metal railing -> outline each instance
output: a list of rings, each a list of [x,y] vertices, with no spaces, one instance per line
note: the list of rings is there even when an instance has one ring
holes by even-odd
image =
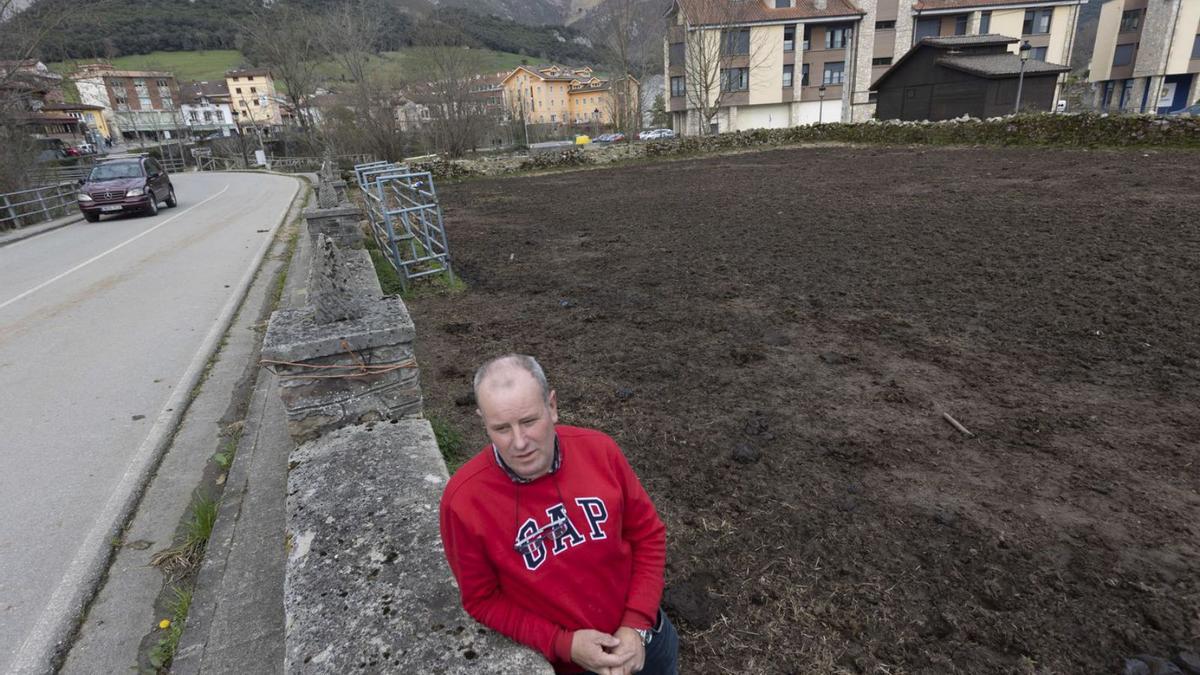
[[[0,231],[8,231],[62,217],[76,211],[77,207],[75,197],[78,187],[75,182],[63,182],[56,185],[39,187],[0,195]]]
[[[450,254],[440,205],[431,174],[427,172],[411,172],[407,167],[380,162],[355,166],[355,175],[363,194],[373,238],[390,263],[401,275],[402,283],[406,286],[414,279],[445,273],[452,273]]]

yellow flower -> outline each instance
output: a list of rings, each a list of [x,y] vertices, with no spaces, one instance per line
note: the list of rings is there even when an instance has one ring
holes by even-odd
[[[166,629],[170,627],[171,623],[170,619],[164,619],[160,621],[159,626],[160,629]]]

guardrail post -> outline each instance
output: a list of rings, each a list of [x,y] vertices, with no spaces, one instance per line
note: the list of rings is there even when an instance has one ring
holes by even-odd
[[[20,224],[17,218],[17,215],[7,195],[0,195],[0,198],[3,198],[5,209],[9,215],[9,222],[7,227],[2,229],[14,229],[19,228]]]
[[[47,221],[52,220],[50,213],[45,201],[45,196],[41,188],[37,190],[38,201],[42,211]]]

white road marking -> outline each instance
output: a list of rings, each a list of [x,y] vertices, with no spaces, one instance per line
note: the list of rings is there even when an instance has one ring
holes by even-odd
[[[198,203],[168,218],[162,222],[127,240],[60,274],[0,304],[0,310],[42,289],[91,264],[162,227],[219,196],[228,190],[230,184],[226,184],[222,190]]]

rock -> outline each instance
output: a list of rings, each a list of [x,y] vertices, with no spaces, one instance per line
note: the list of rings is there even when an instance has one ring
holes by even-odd
[[[741,464],[748,464],[756,462],[761,458],[761,454],[759,450],[747,444],[743,443],[736,446],[731,455],[733,460]]]
[[[831,351],[824,352],[819,355],[820,360],[831,365],[843,365],[854,361],[858,361],[856,357],[851,356]]]
[[[563,299],[559,301],[559,305],[561,308],[568,309],[574,306],[574,302],[568,299]]]
[[[1124,663],[1124,667],[1122,671],[1122,675],[1152,675],[1149,665],[1139,659],[1126,659]]]
[[[617,389],[615,393],[618,399],[622,400],[626,400],[630,398],[634,395],[634,390],[630,388],[623,387]]]
[[[320,234],[316,243],[308,284],[310,298],[315,309],[315,320],[317,324],[328,324],[360,318],[366,314],[365,302],[366,298],[360,293],[350,267],[345,261],[344,256],[332,239]]]
[[[1183,671],[1176,665],[1170,661],[1160,657],[1144,654],[1140,654],[1131,659],[1126,659],[1126,668],[1125,673],[1135,673],[1149,675],[1184,675]],[[1139,670],[1138,663],[1141,663],[1145,670]],[[1134,670],[1130,672],[1131,662]]]
[[[755,412],[751,418],[746,421],[744,428],[744,433],[750,436],[758,436],[764,434],[769,433],[769,424],[766,417],[760,412]]]
[[[474,391],[469,391],[459,396],[454,399],[454,404],[459,407],[464,407],[471,406],[476,404],[476,399]]]
[[[1183,671],[1189,675],[1200,675],[1200,655],[1194,652],[1182,651],[1176,655],[1174,661]]]

